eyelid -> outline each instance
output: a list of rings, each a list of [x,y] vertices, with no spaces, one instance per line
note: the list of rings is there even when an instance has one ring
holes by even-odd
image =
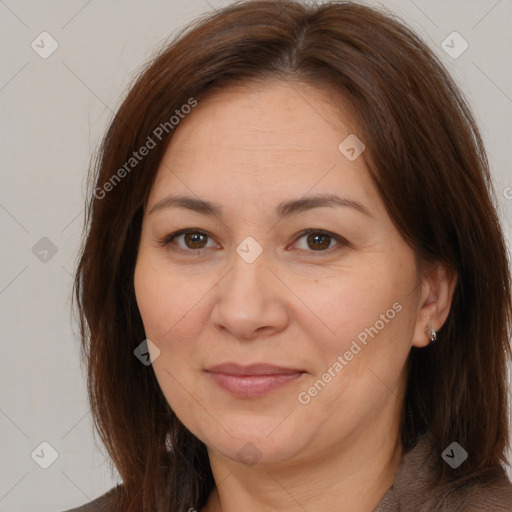
[[[324,250],[312,251],[314,250],[298,249],[298,250],[303,252],[315,254],[327,254],[339,247],[351,247],[351,244],[344,237],[323,229],[307,228],[309,229],[302,230],[293,240],[292,244],[294,244],[303,237],[310,234],[318,234],[328,236],[338,242],[334,246]],[[197,228],[185,228],[169,234],[158,240],[159,245],[163,247],[169,246],[174,239],[182,235],[191,233],[196,234],[206,235],[209,239],[214,240],[214,237],[204,230]],[[172,251],[191,254],[192,253],[201,254],[204,250],[212,248],[205,247],[197,249],[187,249],[177,246]]]
[[[206,235],[209,239],[213,240],[215,238],[207,232],[201,229],[195,228],[186,228],[176,231],[165,236],[158,241],[161,246],[165,247],[171,244],[173,240],[179,236],[190,233],[197,234]],[[188,253],[193,253],[191,252],[199,253],[208,248],[192,249],[185,249],[181,247],[177,246],[177,248],[172,250],[180,251]]]
[[[323,229],[308,228],[300,232],[291,244],[295,244],[299,240],[305,236],[311,234],[317,234],[327,236],[336,241],[337,242],[334,246],[324,250],[312,251],[314,250],[297,249],[306,253],[319,254],[326,254],[330,253],[338,247],[343,246],[351,247],[351,244],[342,236]]]

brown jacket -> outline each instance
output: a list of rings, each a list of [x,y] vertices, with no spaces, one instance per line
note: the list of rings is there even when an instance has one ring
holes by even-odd
[[[426,440],[422,439],[413,449],[405,455],[398,469],[393,486],[388,491],[373,512],[512,512],[512,484],[508,479],[505,472],[501,466],[496,467],[447,484],[437,486],[432,484],[432,468],[438,455],[432,453]],[[70,510],[65,512],[121,512],[112,510],[110,505],[111,499],[118,487],[112,489],[89,504]]]

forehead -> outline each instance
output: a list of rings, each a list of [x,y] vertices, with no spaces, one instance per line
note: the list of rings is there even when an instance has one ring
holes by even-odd
[[[320,88],[302,82],[278,80],[237,84],[210,94],[200,100],[198,106],[182,121],[173,138],[173,152],[186,151],[200,144],[213,145],[220,148],[229,148],[235,153],[237,149],[248,151],[253,147],[257,150],[320,151],[319,144],[323,150],[330,145],[332,150],[331,157],[337,156],[337,148],[340,134],[349,134],[356,130],[354,117],[346,103],[341,96],[324,87]]]
[[[339,144],[358,129],[354,116],[346,102],[340,95],[325,87],[319,88],[302,82],[274,80],[235,85],[213,93],[200,100],[195,108],[180,123],[173,135],[157,173],[151,196],[176,188],[184,191],[187,185],[193,188],[192,192],[200,196],[230,191],[247,194],[274,195],[284,188],[295,196],[305,195],[309,190],[315,188],[314,192],[327,192],[339,187],[361,196],[373,193],[363,156],[351,162],[339,151]]]

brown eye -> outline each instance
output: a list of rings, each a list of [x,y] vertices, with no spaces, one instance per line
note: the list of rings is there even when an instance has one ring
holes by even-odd
[[[348,242],[339,236],[331,233],[313,229],[309,229],[304,231],[295,244],[299,246],[298,249],[309,252],[326,252],[336,246],[349,246]],[[300,243],[298,242],[304,238],[305,243]],[[335,244],[331,244],[334,240]]]
[[[185,243],[187,248],[194,249],[199,249],[204,248],[204,244],[207,238],[207,235],[202,233],[196,232],[183,233]]]
[[[208,242],[214,243],[212,238],[206,233],[201,231],[188,229],[176,232],[169,235],[160,240],[161,245],[175,251],[192,254],[194,253],[201,254],[204,249],[215,248],[215,244],[208,246]],[[326,252],[337,247],[351,246],[342,236],[320,230],[310,229],[303,232],[293,245],[301,251],[312,253],[319,253]],[[304,238],[305,242],[301,242]]]
[[[312,249],[326,249],[329,247],[331,238],[329,235],[321,234],[308,234],[307,237],[307,241],[309,245]]]
[[[169,235],[160,240],[160,245],[165,247],[168,246],[171,250],[186,252],[200,252],[204,249],[210,248],[206,245],[210,239],[209,235],[203,232],[195,230],[182,230]]]

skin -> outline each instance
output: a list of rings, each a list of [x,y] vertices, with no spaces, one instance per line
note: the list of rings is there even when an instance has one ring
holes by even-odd
[[[448,315],[456,278],[441,265],[425,267],[425,274],[419,275],[414,251],[407,245],[392,222],[368,174],[363,155],[351,162],[337,149],[341,141],[359,130],[348,104],[328,91],[304,84],[276,81],[227,88],[201,101],[179,125],[161,163],[147,202],[134,278],[137,301],[147,336],[160,350],[152,365],[164,396],[184,425],[206,444],[216,485],[202,512],[337,510],[372,512],[392,484],[403,451],[399,436],[399,418],[405,390],[405,366],[411,346],[427,346],[426,323],[439,330]],[[267,362],[306,372],[298,379],[259,398],[236,398],[216,385],[204,368],[230,361],[245,364]],[[402,308],[345,366],[307,404],[299,403],[298,394],[308,390],[346,352],[360,333],[372,326],[397,302]],[[369,215],[347,206],[319,207],[280,219],[273,212],[279,202],[330,192],[364,205]],[[169,194],[183,194],[222,204],[223,216],[207,215],[182,208],[150,209]],[[235,251],[249,235],[256,240],[263,252],[250,264]],[[208,237],[187,239],[183,234],[164,246],[158,242],[174,232],[186,228],[206,233]],[[347,244],[333,238],[309,239],[300,232],[308,228],[324,230],[344,238]],[[247,443],[254,444],[257,464],[242,461],[238,451],[248,450]]]

